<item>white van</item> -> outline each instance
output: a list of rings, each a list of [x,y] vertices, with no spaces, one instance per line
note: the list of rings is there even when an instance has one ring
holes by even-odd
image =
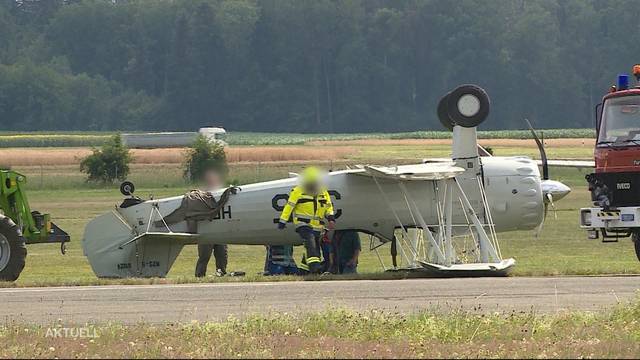
[[[210,140],[226,146],[226,132],[224,128],[218,127],[203,127],[197,132],[166,132],[142,133],[122,134],[122,139],[125,146],[132,148],[168,148],[187,147],[191,145],[200,133]]]
[[[199,133],[207,137],[211,141],[217,142],[224,146],[228,145],[227,144],[226,139],[226,134],[227,134],[225,129],[220,127],[204,127],[199,129]]]

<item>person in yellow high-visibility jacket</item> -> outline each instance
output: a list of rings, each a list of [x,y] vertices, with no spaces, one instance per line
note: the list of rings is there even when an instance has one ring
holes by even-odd
[[[300,184],[292,189],[287,202],[281,214],[278,225],[278,229],[284,229],[291,218],[296,227],[296,231],[302,239],[306,252],[298,267],[311,273],[319,273],[322,268],[320,249],[320,240],[326,224],[329,229],[333,229],[335,225],[334,209],[328,192],[322,183],[322,173],[317,167],[307,167],[300,176]]]

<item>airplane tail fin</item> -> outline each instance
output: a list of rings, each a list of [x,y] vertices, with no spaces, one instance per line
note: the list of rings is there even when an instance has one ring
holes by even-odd
[[[104,278],[151,277],[165,277],[185,244],[197,243],[198,235],[181,233],[163,233],[153,232],[137,234],[131,226],[114,210],[93,220],[86,226],[82,243],[84,253],[97,277]]]

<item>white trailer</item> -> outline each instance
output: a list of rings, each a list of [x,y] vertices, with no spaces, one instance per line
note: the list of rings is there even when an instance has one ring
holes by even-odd
[[[203,127],[197,132],[164,132],[142,133],[134,133],[122,134],[123,143],[128,147],[133,148],[164,148],[187,147],[191,145],[199,134],[206,136],[211,141],[217,142],[224,146],[228,145],[225,141],[226,137],[226,132],[224,128],[218,127]]]

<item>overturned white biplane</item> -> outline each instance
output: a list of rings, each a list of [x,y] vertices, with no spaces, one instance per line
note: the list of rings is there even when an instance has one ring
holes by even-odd
[[[381,245],[391,244],[392,269],[417,270],[450,275],[503,275],[515,264],[514,259],[502,259],[496,234],[505,231],[536,229],[544,220],[547,205],[565,196],[571,190],[562,183],[548,179],[546,167],[542,179],[535,161],[524,157],[479,157],[475,127],[487,118],[489,111],[489,99],[484,90],[474,85],[462,85],[444,96],[438,106],[438,115],[442,123],[453,131],[452,159],[425,160],[422,164],[399,166],[367,166],[332,172],[327,176],[326,182],[336,210],[337,229],[352,229],[371,235],[371,249],[378,252]],[[184,245],[202,243],[263,245],[268,244],[300,244],[300,239],[291,227],[280,232],[275,225],[291,189],[298,182],[294,177],[216,191],[213,195],[221,200],[210,212],[190,218],[186,211],[183,220],[169,223],[163,220],[183,204],[183,196],[143,201],[132,196],[114,209],[87,223],[82,247],[96,275],[100,277],[161,277],[166,275]],[[188,224],[197,221],[195,234]],[[132,193],[126,184],[123,193]]]

